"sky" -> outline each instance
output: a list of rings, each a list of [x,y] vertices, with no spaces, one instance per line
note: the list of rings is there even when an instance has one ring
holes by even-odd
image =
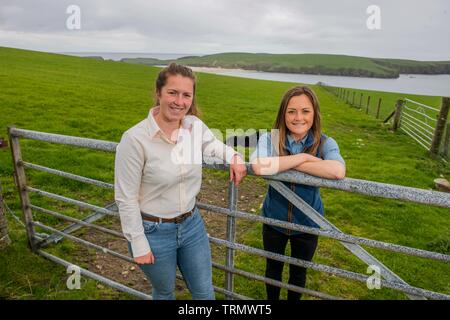
[[[0,46],[12,47],[51,52],[121,52],[207,54],[226,52],[307,53],[343,54],[360,56],[425,60],[450,60],[450,0],[369,0],[310,1],[298,0],[129,0],[0,0]],[[74,11],[67,9],[74,5],[79,9],[79,15]],[[379,11],[367,11],[369,7],[376,5]]]

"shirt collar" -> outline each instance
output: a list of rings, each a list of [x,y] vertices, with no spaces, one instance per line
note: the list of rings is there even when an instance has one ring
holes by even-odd
[[[161,130],[156,121],[154,117],[160,112],[160,106],[156,106],[152,108],[151,108],[149,112],[148,118],[149,122],[149,132],[150,136],[152,139],[159,136],[164,135],[163,131]],[[185,129],[189,131],[193,130],[192,129],[192,120],[190,116],[186,116],[182,119],[181,124],[181,129]],[[180,130],[180,132],[184,131],[185,130]],[[180,137],[180,134],[178,134],[178,137]]]
[[[305,147],[304,146],[307,140],[310,135],[310,131],[308,131],[307,135],[301,140],[298,142],[296,142],[294,138],[290,135],[292,134],[287,134],[287,138],[289,146],[290,147],[292,148],[294,144],[300,144],[301,147]]]

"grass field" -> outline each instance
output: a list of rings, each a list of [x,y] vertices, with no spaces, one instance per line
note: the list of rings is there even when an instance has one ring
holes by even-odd
[[[236,68],[269,72],[301,73],[310,74],[320,74],[365,77],[390,78],[398,78],[400,73],[443,74],[441,73],[450,74],[450,61],[433,62],[393,59],[382,59],[342,55],[320,54],[278,54],[256,53],[223,53],[201,56],[195,56],[183,57],[176,60],[179,63],[192,66],[203,67],[211,67]],[[158,65],[167,64],[171,60],[160,60],[152,58],[130,58],[121,60],[125,62],[152,65]]]
[[[159,68],[5,48],[0,48],[0,137],[6,137],[7,125],[34,130],[114,141],[118,141],[125,130],[144,118],[153,102],[153,84]],[[325,133],[337,140],[347,165],[347,177],[362,179],[426,189],[434,189],[433,179],[441,176],[449,178],[450,170],[448,166],[431,158],[407,136],[400,132],[394,133],[371,116],[349,106],[322,88],[314,86],[320,100]],[[340,229],[353,235],[450,254],[450,210],[398,201],[376,198],[322,188],[327,218]],[[271,128],[282,94],[295,84],[217,76],[198,73],[198,101],[206,124],[223,132],[228,128]],[[26,245],[26,235],[21,226],[8,216],[12,245],[0,254],[0,298],[19,299],[93,299],[102,298],[127,299],[131,297],[111,289],[99,286],[93,281],[84,279],[82,290],[68,290],[65,285],[67,275],[64,268],[31,254]],[[23,140],[22,144],[24,160],[108,182],[113,182],[113,155],[104,153]],[[411,285],[450,294],[450,274],[448,264],[367,248],[378,258]],[[368,291],[364,284],[309,270],[307,287],[349,299],[404,299],[405,295],[386,289]],[[33,171],[27,171],[29,185],[101,206],[113,200],[113,192]],[[314,261],[365,274],[367,268],[335,241],[321,238]],[[19,215],[20,207],[12,176],[13,169],[9,149],[0,149],[0,177],[7,205]],[[49,251],[68,260],[77,258],[81,266],[88,266],[91,250],[83,251],[67,239],[59,245],[51,247]],[[77,217],[86,216],[87,212],[59,202],[46,200],[31,194],[32,203]],[[265,298],[264,285],[236,277],[236,292],[261,299]],[[261,247],[261,226],[243,224],[237,239],[248,245]],[[264,260],[237,253],[236,267],[260,274],[264,273]],[[226,189],[226,174],[206,170],[204,180],[206,186],[215,184],[220,191]],[[253,189],[264,190],[265,182],[257,178],[248,178],[240,189],[243,196],[251,193]],[[55,219],[36,213],[36,219],[51,225],[58,225]],[[223,274],[215,270],[214,279],[216,285],[223,286]],[[413,97],[421,101],[438,102],[440,97]],[[389,94],[394,102],[397,96]],[[202,194],[202,198],[208,198],[208,194]],[[179,298],[189,297],[181,293]]]

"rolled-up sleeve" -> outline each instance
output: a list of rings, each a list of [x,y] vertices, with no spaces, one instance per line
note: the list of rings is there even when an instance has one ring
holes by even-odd
[[[323,159],[326,160],[335,160],[341,162],[345,167],[345,162],[342,156],[341,156],[339,148],[337,142],[332,138],[328,137],[324,143],[323,148]]]
[[[115,200],[118,207],[121,223],[123,233],[125,237],[131,244],[133,255],[135,257],[143,256],[150,252],[150,247],[144,231],[139,203],[139,192],[141,181],[142,173],[145,161],[144,152],[142,148],[138,142],[126,132],[125,132],[116,150],[115,167],[115,183],[114,187],[115,195]]]

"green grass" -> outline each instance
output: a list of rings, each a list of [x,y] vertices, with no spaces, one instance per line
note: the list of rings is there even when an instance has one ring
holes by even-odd
[[[255,70],[269,72],[278,72],[351,76],[387,78],[398,78],[400,73],[443,74],[450,74],[450,61],[444,61],[435,62],[425,61],[420,61],[393,59],[379,59],[355,56],[324,54],[278,54],[256,53],[243,53],[235,52],[233,53],[223,53],[201,56],[194,56],[184,57],[174,60],[179,63],[192,66],[205,67],[238,68],[249,70]],[[173,60],[160,60],[152,58],[127,58],[121,60],[125,62],[150,65],[160,65],[168,63]]]
[[[153,101],[153,85],[158,69],[145,66],[4,48],[0,48],[0,137],[5,137],[8,125],[34,130],[114,141],[118,141],[124,131],[145,117]],[[320,100],[325,133],[337,140],[346,163],[349,177],[433,190],[433,179],[441,175],[448,178],[450,171],[448,166],[431,158],[407,136],[400,132],[394,133],[371,116],[349,106],[322,88],[314,86]],[[430,250],[439,250],[448,254],[450,239],[450,210],[399,201],[376,198],[334,190],[322,189],[327,218],[343,231],[355,235]],[[271,128],[282,94],[294,84],[218,76],[198,73],[198,101],[206,124],[223,132],[228,128]],[[0,252],[0,297],[16,299],[63,299],[130,298],[108,288],[98,289],[93,281],[87,279],[80,291],[69,291],[65,286],[66,276],[65,269],[30,253],[26,246],[25,233],[19,225],[9,218],[13,245],[5,251]],[[105,153],[32,141],[22,140],[23,160],[113,183],[113,155]],[[378,250],[368,249],[386,265],[412,285],[450,294],[450,280],[448,264]],[[368,291],[362,284],[312,271],[308,275],[308,288],[351,299],[404,299],[405,295],[384,289]],[[102,206],[113,198],[113,192],[29,170],[27,177],[30,185]],[[365,273],[367,268],[335,241],[322,238],[314,261],[353,271]],[[12,177],[13,168],[9,149],[0,149],[0,177],[7,203],[16,213],[20,211],[19,201]],[[89,212],[31,194],[32,203],[78,217],[84,217]],[[238,293],[261,299],[265,298],[264,286],[237,276],[236,287]],[[237,253],[236,266],[260,274],[264,273],[264,259]],[[79,249],[69,241],[63,241],[62,245],[51,248],[53,253],[69,260]],[[261,247],[260,226],[256,225],[241,237],[245,244]],[[57,225],[57,220],[36,212],[36,218],[51,225]],[[415,100],[432,103],[439,101],[440,97],[415,97]],[[223,273],[215,272],[214,280],[216,285],[223,286]],[[222,180],[226,189],[225,174],[210,175]],[[389,94],[393,102],[400,95]]]

